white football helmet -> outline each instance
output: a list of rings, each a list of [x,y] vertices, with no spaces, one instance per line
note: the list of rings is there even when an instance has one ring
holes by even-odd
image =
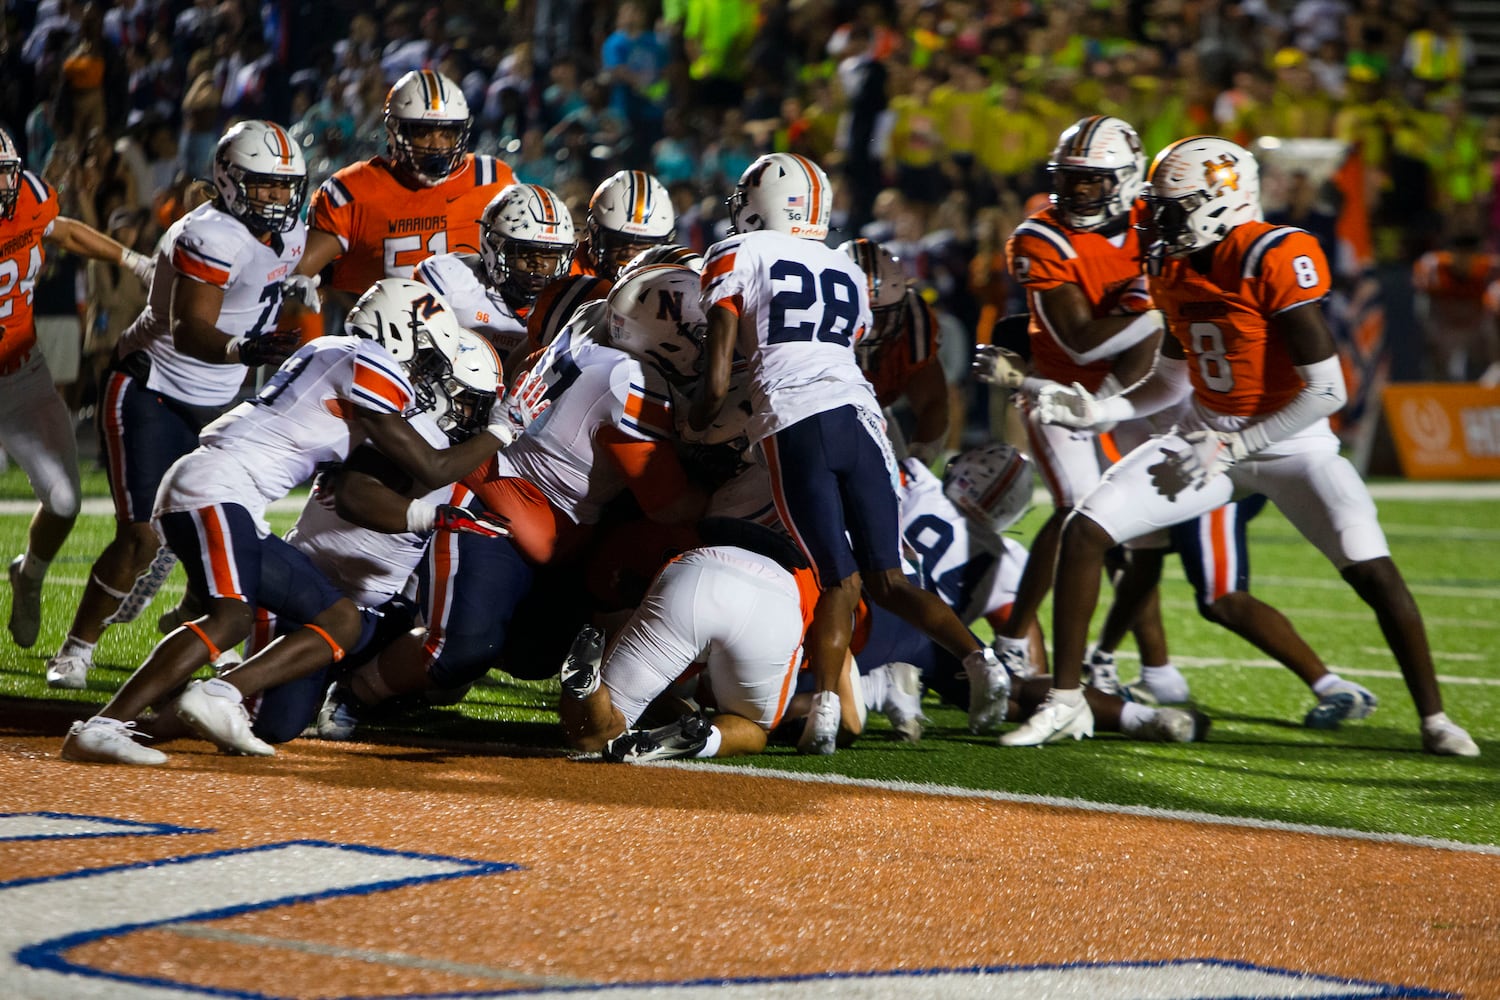
[[[4,129],[0,127],[0,218],[10,219],[14,214],[22,181],[21,175],[24,165],[12,136]]]
[[[480,218],[480,251],[489,280],[512,307],[529,306],[546,285],[567,275],[576,245],[575,227],[570,212],[554,192],[544,186],[518,183],[507,186],[487,205]]]
[[[432,186],[442,182],[459,167],[466,152],[472,127],[472,119],[466,99],[458,85],[442,74],[429,70],[410,71],[400,78],[388,93],[384,111],[388,158],[399,168],[423,186]]]
[[[944,495],[966,516],[998,534],[1011,526],[1023,516],[1031,505],[1033,486],[1030,460],[1010,444],[995,442],[962,453],[948,462],[943,474]]]
[[[1086,231],[1097,229],[1128,214],[1145,181],[1146,161],[1141,140],[1135,130],[1121,119],[1109,116],[1093,115],[1082,119],[1063,132],[1047,166],[1053,185],[1051,201],[1066,224],[1072,229]],[[1075,187],[1079,180],[1102,181],[1098,196],[1084,201],[1076,194]]]
[[[881,244],[875,241],[861,238],[843,243],[838,248],[858,264],[866,276],[874,323],[870,333],[858,343],[860,348],[869,349],[878,347],[893,337],[900,327],[908,284],[906,275],[898,259]]]
[[[418,408],[433,411],[436,405],[433,399],[438,381],[447,376],[450,358],[459,354],[458,345],[464,331],[447,302],[431,287],[411,279],[385,278],[377,281],[359,298],[345,320],[345,328],[349,333],[381,343],[410,378],[417,394],[415,404]]]
[[[729,212],[732,231],[736,233],[769,230],[818,241],[824,240],[828,235],[832,205],[832,187],[822,168],[808,158],[796,154],[778,153],[763,154],[743,172],[729,201]]]
[[[1165,148],[1153,159],[1143,197],[1151,214],[1147,227],[1149,241],[1170,257],[1183,256],[1218,243],[1236,226],[1261,218],[1258,164],[1250,151],[1228,140],[1212,136],[1196,136],[1177,141]]]
[[[434,380],[433,415],[438,425],[453,443],[460,443],[488,425],[497,396],[502,392],[503,373],[499,355],[487,339],[467,329],[459,329],[457,337],[439,342],[439,349],[445,353],[447,372]]]
[[[706,333],[706,318],[701,306],[699,276],[690,268],[672,265],[653,265],[635,270],[615,284],[606,299],[610,309],[609,344],[656,366],[669,381],[682,382],[695,378],[698,374]]]
[[[300,219],[307,188],[307,171],[301,150],[282,127],[269,121],[247,120],[233,126],[218,140],[211,173],[223,208],[256,234],[289,232]],[[260,197],[252,198],[248,190],[275,187],[288,193],[286,201],[267,199],[261,190]]]
[[[613,280],[626,262],[653,244],[665,243],[675,235],[676,216],[666,189],[656,177],[644,171],[620,170],[598,185],[590,200],[586,226],[597,275]]]
[[[653,265],[668,264],[687,267],[701,275],[704,265],[704,260],[701,254],[689,247],[678,244],[659,244],[642,251],[635,256],[619,271],[616,278],[622,278],[637,268]]]

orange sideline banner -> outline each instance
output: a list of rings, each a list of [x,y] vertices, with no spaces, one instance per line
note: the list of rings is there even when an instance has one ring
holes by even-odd
[[[1385,413],[1404,475],[1412,479],[1500,478],[1500,388],[1484,388],[1472,383],[1399,383],[1387,385],[1383,396]]]

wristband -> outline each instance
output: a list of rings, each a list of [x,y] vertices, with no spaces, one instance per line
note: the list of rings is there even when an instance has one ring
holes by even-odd
[[[433,532],[437,508],[432,504],[419,499],[409,501],[406,513],[407,530],[412,533],[424,536]]]

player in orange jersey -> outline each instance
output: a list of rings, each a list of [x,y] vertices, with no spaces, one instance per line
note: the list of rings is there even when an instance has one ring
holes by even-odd
[[[385,106],[387,153],[340,169],[322,185],[312,198],[307,250],[296,273],[316,277],[330,263],[334,264],[327,286],[356,297],[381,277],[411,278],[414,267],[429,256],[462,250],[476,254],[480,248],[478,221],[487,203],[515,179],[510,167],[495,157],[465,152],[473,121],[460,87],[442,74],[424,70],[407,73],[390,89]]]
[[[29,648],[37,641],[40,625],[42,584],[48,568],[70,531],[80,509],[80,477],[72,422],[37,343],[33,309],[33,291],[44,261],[44,243],[87,258],[122,265],[148,284],[154,262],[80,222],[60,215],[56,191],[38,176],[26,170],[12,137],[0,128],[0,444],[25,472],[39,503],[29,527],[25,552],[10,562],[8,573],[13,598],[8,628],[18,647]]]
[[[1419,712],[1423,750],[1438,755],[1478,756],[1480,748],[1444,713],[1422,617],[1388,549],[1371,496],[1352,465],[1341,457],[1327,418],[1347,400],[1342,368],[1320,304],[1330,288],[1329,266],[1317,240],[1304,230],[1261,222],[1258,167],[1250,152],[1221,137],[1199,136],[1177,141],[1157,155],[1148,177],[1150,291],[1170,330],[1151,374],[1117,396],[1100,400],[1083,387],[1053,387],[1038,394],[1037,407],[1046,423],[1085,428],[1158,411],[1188,399],[1173,431],[1153,438],[1121,459],[1067,521],[1059,553],[1054,608],[1054,688],[1036,714],[1021,727],[1000,737],[1003,745],[1029,745],[1092,734],[1093,720],[1079,687],[1088,625],[1098,597],[1100,567],[1108,547],[1210,511],[1236,496],[1260,491],[1334,564],[1360,597],[1373,608]]]
[[[1417,315],[1423,331],[1426,350],[1423,367],[1435,380],[1466,381],[1479,376],[1495,358],[1488,356],[1488,332],[1485,328],[1484,297],[1487,286],[1500,278],[1500,254],[1483,252],[1477,232],[1466,232],[1454,237],[1449,248],[1426,253],[1414,263],[1412,274]]]

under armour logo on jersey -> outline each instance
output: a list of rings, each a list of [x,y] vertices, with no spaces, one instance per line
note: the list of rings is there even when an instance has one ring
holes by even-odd
[[[1237,160],[1228,153],[1224,153],[1216,160],[1204,161],[1206,186],[1211,190],[1222,189],[1239,190],[1239,176],[1236,167]]]

